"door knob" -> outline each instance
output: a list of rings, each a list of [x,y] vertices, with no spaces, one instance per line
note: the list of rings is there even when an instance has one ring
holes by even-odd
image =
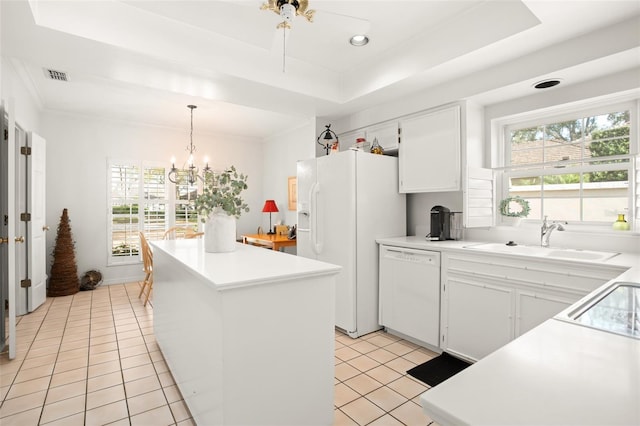
[[[43,231],[49,231],[50,229],[50,227],[46,225],[45,224],[42,228]]]
[[[18,237],[15,237],[15,242],[24,243],[25,241],[24,237],[22,236]]]
[[[8,237],[0,237],[0,244],[8,243],[9,241]]]

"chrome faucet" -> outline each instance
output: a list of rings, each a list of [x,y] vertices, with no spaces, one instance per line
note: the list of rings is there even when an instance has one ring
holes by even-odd
[[[551,234],[553,230],[557,229],[559,231],[563,231],[565,230],[562,224],[554,222],[549,225],[547,221],[547,216],[544,217],[541,229],[541,247],[549,247],[549,239]]]

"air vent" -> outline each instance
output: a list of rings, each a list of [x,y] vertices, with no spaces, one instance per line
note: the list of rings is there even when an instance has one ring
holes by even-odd
[[[66,73],[67,72],[58,71],[50,69],[45,69],[45,75],[50,79],[60,81],[68,81],[68,77]]]

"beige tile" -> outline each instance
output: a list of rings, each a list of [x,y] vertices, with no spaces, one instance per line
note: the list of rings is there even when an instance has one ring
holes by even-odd
[[[118,343],[115,341],[111,342],[101,344],[91,345],[89,349],[90,353],[90,357],[95,354],[116,350],[118,350]]]
[[[113,351],[104,352],[91,355],[89,359],[89,366],[94,365],[104,363],[104,362],[115,361],[119,359],[119,354],[117,350],[111,350]]]
[[[125,393],[123,384],[119,384],[114,386],[98,390],[87,394],[87,410],[95,408],[125,399]]]
[[[368,426],[404,426],[404,423],[401,422],[390,415],[386,414],[370,423],[369,424]]]
[[[106,388],[121,384],[123,383],[122,375],[121,371],[118,371],[94,377],[88,379],[87,384],[87,392],[94,392]]]
[[[168,366],[165,361],[159,361],[153,363],[155,369],[158,374],[166,372],[170,371],[169,370]]]
[[[85,406],[85,395],[80,395],[75,397],[64,399],[51,404],[45,405],[42,412],[41,423],[46,423],[76,414],[84,412]]]
[[[125,400],[121,400],[107,405],[105,405],[86,411],[86,417],[85,424],[86,426],[103,425],[117,421],[128,417],[127,405]],[[147,423],[150,425],[154,423]]]
[[[421,364],[434,358],[439,355],[423,348],[412,351],[412,352],[403,355],[403,358],[407,359],[417,365]]]
[[[417,365],[408,360],[402,357],[397,358],[392,360],[385,364],[388,367],[404,375],[408,370],[416,366]]]
[[[119,349],[120,355],[121,358],[125,358],[129,357],[148,353],[148,350],[145,344],[140,344],[142,345],[137,345],[121,348]]]
[[[196,425],[195,421],[191,418],[176,423],[177,425],[178,426],[196,426]]]
[[[127,382],[137,380],[146,377],[156,375],[155,370],[152,364],[148,364],[139,366],[128,369],[122,371],[123,373],[124,381]]]
[[[84,411],[79,413],[69,416],[61,418],[52,422],[46,423],[41,425],[52,426],[78,426],[84,424]]]
[[[421,407],[413,402],[409,401],[390,412],[391,415],[407,425],[425,426],[431,423],[432,421],[423,411]]]
[[[406,398],[393,390],[387,387],[382,387],[377,389],[366,395],[366,398],[381,408],[386,412],[390,411],[404,403],[407,402],[407,398]]]
[[[52,387],[59,386],[87,379],[87,367],[76,369],[53,375],[51,385]]]
[[[0,387],[0,401],[4,400],[8,393],[11,387],[10,385],[6,385],[8,386],[4,386]]]
[[[358,370],[352,366],[346,363],[342,363],[335,366],[335,376],[339,381],[344,381],[361,373]]]
[[[378,349],[371,352],[367,353],[367,356],[381,363],[385,363],[388,362],[393,359],[397,358],[397,355],[384,349]]]
[[[183,400],[174,402],[169,405],[174,418],[176,422],[183,421],[192,418],[188,408]]]
[[[91,337],[95,338],[103,336],[115,336],[116,332],[115,329],[116,328],[112,325],[108,326],[104,326],[103,328],[99,328],[94,330],[91,330],[90,335]]]
[[[13,384],[10,389],[6,397],[10,399],[26,395],[32,393],[42,391],[48,389],[50,380],[50,376],[46,376],[40,378]]]
[[[115,327],[118,334],[119,334],[130,331],[139,331],[140,329],[139,324],[138,326],[137,320],[135,320],[128,323],[122,324]]]
[[[127,399],[127,403],[129,408],[130,417],[148,410],[167,405],[167,401],[162,390],[158,388],[158,390],[153,391],[135,396]]]
[[[165,405],[142,413],[131,417],[131,426],[166,425],[170,425],[174,423],[173,417],[170,409],[168,405]]]
[[[42,377],[49,376],[53,373],[54,363],[52,362],[47,364],[32,368],[19,370],[14,382],[18,383],[31,380]]]
[[[382,416],[386,413],[383,410],[365,398],[359,398],[341,407],[341,410],[360,425],[365,425]]]
[[[404,376],[396,380],[387,384],[388,387],[399,393],[408,399],[411,399],[425,392],[428,388],[428,387],[413,379],[409,376]]]
[[[85,345],[79,348],[61,350],[58,355],[57,362],[70,360],[80,358],[87,358],[89,353],[88,346]]]
[[[165,372],[158,374],[158,378],[160,381],[162,387],[166,387],[170,386],[175,385],[175,382],[170,372]]]
[[[389,368],[384,365],[380,365],[380,366],[370,370],[366,373],[382,384],[386,384],[397,379],[403,375]]]
[[[38,407],[42,407],[46,394],[46,390],[36,392],[10,399],[5,400],[0,409],[0,418],[2,418]]]
[[[20,412],[12,415],[4,416],[0,419],[0,424],[3,426],[18,426],[33,425],[37,425],[42,411],[41,407],[37,407],[29,410]],[[0,416],[2,416],[2,409],[0,409]]]
[[[57,353],[47,355],[35,357],[25,359],[21,367],[17,362],[15,365],[16,368],[15,372],[19,368],[25,369],[32,368],[45,365],[50,364],[55,362],[57,358]],[[2,372],[9,371],[3,365]]]
[[[362,355],[348,361],[348,364],[356,368],[361,372],[365,372],[380,365],[379,362],[365,355]]]
[[[75,382],[55,387],[50,388],[47,394],[46,400],[46,404],[50,404],[65,399],[82,395],[85,395],[87,388],[87,384],[86,380],[81,380]]]
[[[340,407],[359,398],[361,395],[354,390],[343,383],[339,383],[335,385],[334,398],[334,403],[335,407]]]
[[[404,355],[411,352],[416,348],[412,345],[405,341],[398,341],[386,346],[385,345],[385,349],[399,356]]]
[[[120,362],[122,366],[122,369],[125,369],[151,364],[151,360],[147,352],[143,354],[137,355],[125,358],[121,358]]]
[[[371,377],[365,374],[360,374],[344,382],[348,386],[353,389],[361,395],[364,395],[370,392],[383,386],[382,384]]]
[[[100,344],[116,342],[116,335],[114,334],[104,334],[106,335],[98,336],[92,336],[90,339],[90,346],[100,345]]]
[[[397,340],[392,337],[393,336],[388,335],[384,335],[378,334],[380,335],[377,335],[367,339],[368,342],[376,346],[381,347],[385,347],[393,343]]]
[[[352,419],[348,417],[345,413],[338,409],[337,409],[335,410],[334,411],[334,420],[333,425],[336,426],[357,426],[358,424]]]
[[[349,360],[357,357],[361,355],[361,353],[351,348],[351,347],[346,346],[339,349],[335,350],[335,356],[344,361],[348,361]]]
[[[121,369],[119,360],[115,360],[106,362],[98,364],[88,366],[88,377],[90,378],[105,374],[111,373],[117,371]]]
[[[356,340],[350,337],[345,334],[341,334],[337,336],[336,336],[335,340],[340,343],[344,345],[348,346],[356,342]]]
[[[364,354],[375,350],[379,347],[366,340],[362,340],[350,346],[352,349],[356,350],[361,353]]]
[[[167,400],[170,404],[177,401],[182,400],[183,398],[176,384],[172,386],[170,386],[163,388],[164,393]],[[129,382],[132,383],[136,383],[134,382]]]
[[[60,347],[60,351],[65,351],[77,349],[85,349],[89,347],[89,341],[88,339],[86,340],[80,340],[65,342],[62,343]]]
[[[87,366],[88,364],[88,360],[85,356],[81,358],[75,358],[63,361],[56,362],[54,370],[54,374],[55,374]]]
[[[118,344],[120,348],[123,348],[145,344],[145,341],[141,334],[139,337],[133,337],[125,339],[124,338],[123,340],[121,336],[118,336]]]
[[[137,380],[126,382],[125,386],[127,397],[131,397],[156,390],[161,389],[160,381],[156,375],[152,375]],[[173,388],[177,393],[176,385],[168,387],[164,390],[168,403],[170,403],[183,398],[178,394],[179,398],[175,399]],[[171,394],[171,400],[169,397]],[[172,389],[168,391],[167,389]]]

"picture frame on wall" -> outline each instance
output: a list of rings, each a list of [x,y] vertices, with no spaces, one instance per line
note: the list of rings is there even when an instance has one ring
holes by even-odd
[[[288,210],[292,210],[295,211],[297,207],[297,178],[294,176],[288,178]]]

